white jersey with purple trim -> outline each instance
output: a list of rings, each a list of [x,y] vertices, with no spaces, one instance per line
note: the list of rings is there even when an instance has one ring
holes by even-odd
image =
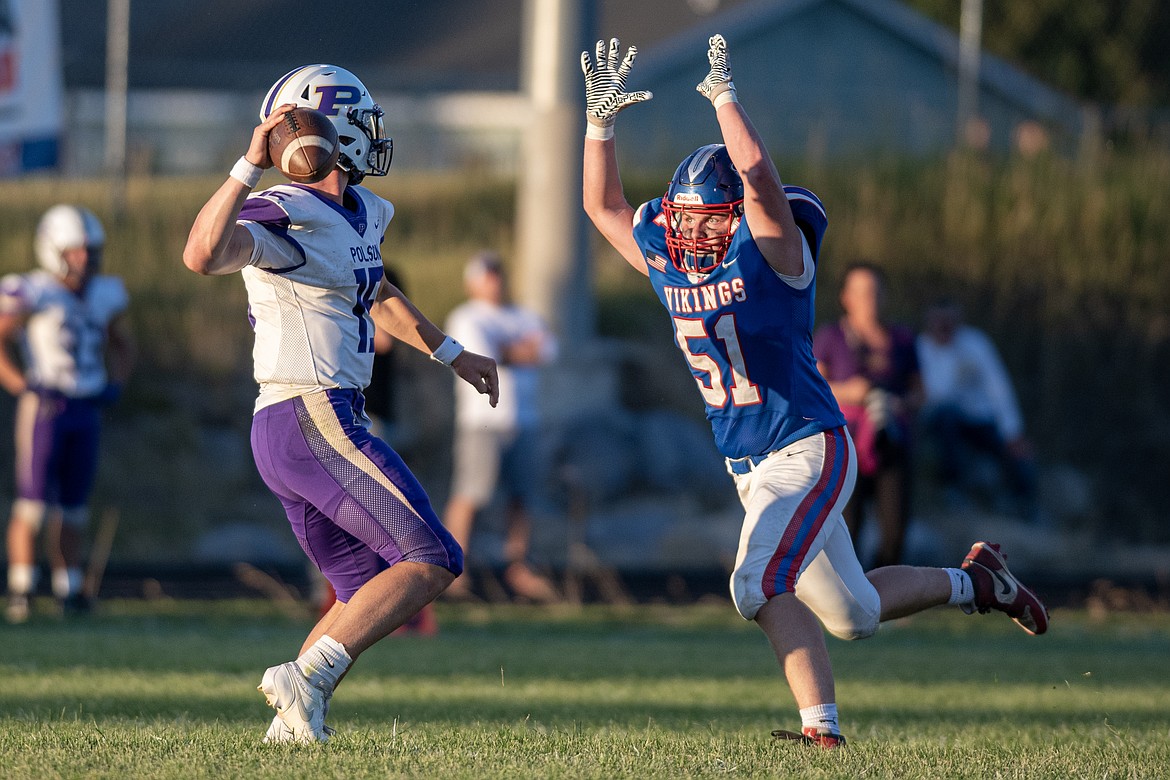
[[[130,299],[124,285],[118,277],[99,275],[92,277],[80,295],[69,289],[55,276],[42,269],[23,274],[11,274],[0,280],[0,313],[27,316],[21,343],[26,380],[31,387],[54,390],[72,398],[86,398],[99,395],[108,384],[104,358],[109,323],[127,308]]]
[[[254,373],[260,388],[256,409],[304,394],[331,388],[363,389],[370,381],[374,349],[374,325],[368,313],[384,274],[380,246],[394,210],[393,205],[360,186],[347,187],[344,208],[306,187],[281,184],[251,196],[242,207],[238,221],[253,235],[254,249],[249,265],[242,270],[249,298],[249,316],[255,332]]]

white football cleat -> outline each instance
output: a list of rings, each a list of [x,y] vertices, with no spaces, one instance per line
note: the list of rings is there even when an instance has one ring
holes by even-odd
[[[298,741],[293,731],[281,720],[279,715],[275,715],[262,741],[265,744],[296,742]],[[328,738],[336,733],[334,729],[327,725],[324,725],[324,732]]]
[[[265,737],[264,742],[296,742],[306,744],[327,741],[332,731],[325,726],[324,721],[327,711],[330,694],[310,684],[294,661],[267,669],[258,688],[265,696],[267,704],[276,710],[277,716]],[[280,721],[281,728],[277,727],[277,721]]]
[[[292,742],[296,742],[296,737],[292,729],[285,725],[279,715],[275,715],[262,741],[265,744]]]

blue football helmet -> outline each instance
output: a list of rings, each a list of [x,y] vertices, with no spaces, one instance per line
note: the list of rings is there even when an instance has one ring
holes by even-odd
[[[666,219],[666,242],[669,256],[675,266],[683,272],[704,274],[712,272],[722,262],[743,213],[744,192],[742,179],[731,160],[725,146],[721,144],[710,144],[700,148],[684,159],[675,172],[662,201],[663,212]],[[682,229],[684,214],[704,216],[723,215],[729,216],[729,229],[724,235],[700,237],[695,235],[685,237]]]

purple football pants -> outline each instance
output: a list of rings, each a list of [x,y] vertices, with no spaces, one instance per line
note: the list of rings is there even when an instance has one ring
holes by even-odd
[[[70,509],[84,506],[88,501],[97,473],[100,427],[100,412],[98,403],[92,399],[72,399],[55,392],[30,392],[20,395],[15,418],[16,484],[18,497]]]
[[[422,486],[393,449],[362,426],[364,398],[357,390],[331,390],[301,396],[260,409],[254,417],[251,438],[254,458],[263,480],[283,505],[295,535],[306,554],[333,586],[339,601],[346,603],[358,589],[380,572],[402,560],[438,565],[458,576],[462,571],[463,551],[438,519]]]

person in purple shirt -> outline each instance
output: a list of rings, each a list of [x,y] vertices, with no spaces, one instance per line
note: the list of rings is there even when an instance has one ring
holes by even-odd
[[[847,267],[841,277],[840,295],[843,317],[818,329],[814,337],[813,349],[820,371],[824,375],[845,416],[857,450],[858,477],[853,496],[843,512],[855,545],[859,539],[867,507],[873,506],[879,527],[879,542],[874,561],[874,567],[893,565],[901,561],[910,505],[911,447],[910,433],[914,410],[920,405],[921,388],[914,332],[903,326],[887,323],[881,314],[886,281],[884,271],[870,262],[856,262]]]

